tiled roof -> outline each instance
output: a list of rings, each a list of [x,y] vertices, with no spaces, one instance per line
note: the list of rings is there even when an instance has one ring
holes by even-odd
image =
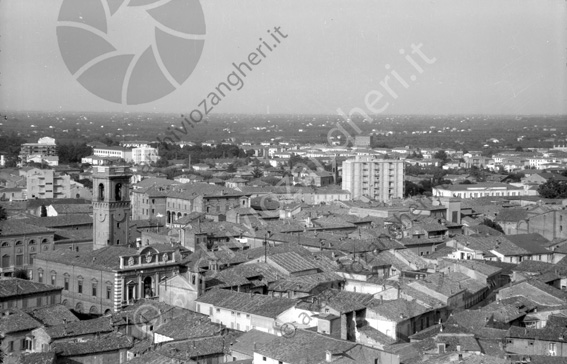
[[[65,324],[45,328],[46,333],[50,336],[52,340],[63,338],[76,337],[90,334],[110,332],[113,331],[110,317],[102,317],[96,319],[72,322]]]
[[[232,346],[232,350],[252,357],[254,350],[254,344],[259,345],[269,343],[278,337],[278,336],[254,329],[246,332],[237,338],[236,339]]]
[[[505,209],[501,209],[495,219],[495,221],[512,222],[518,222],[522,220],[526,220],[528,217],[528,213],[525,209],[521,208],[509,208]]]
[[[321,273],[305,275],[294,277],[289,277],[281,279],[269,284],[268,289],[271,291],[285,292],[290,291],[310,293],[315,288],[323,284],[335,282],[343,282],[344,278],[332,272],[324,272]]]
[[[210,318],[208,316],[192,312],[189,312],[182,316],[179,316],[161,325],[154,333],[163,335],[175,340],[191,339],[204,337],[213,336],[222,330],[222,326],[216,323],[212,323]]]
[[[23,311],[19,309],[8,309],[0,311],[0,335],[5,336],[6,334],[24,331],[29,331],[39,327],[41,327],[41,323],[28,314]]]
[[[383,345],[388,345],[392,344],[396,342],[396,340],[384,334],[378,330],[374,328],[369,325],[364,325],[364,326],[357,328],[359,332],[364,334],[375,341]]]
[[[298,254],[294,252],[287,252],[283,253],[272,255],[268,257],[268,261],[270,261],[276,264],[291,274],[316,269],[314,270],[318,270],[318,267]]]
[[[54,204],[56,205],[52,205],[52,206],[58,214],[88,214],[92,213],[93,209],[92,204]]]
[[[263,295],[243,293],[220,289],[209,291],[195,301],[198,302],[211,304],[217,307],[233,310],[270,318],[275,318],[285,311],[295,306],[297,301],[292,299],[272,297]]]
[[[431,310],[431,309],[418,303],[415,301],[410,301],[402,299],[397,299],[393,300],[385,300],[387,301],[374,300],[369,303],[367,310],[378,314],[393,322],[401,322],[410,319],[410,318],[419,316]]]
[[[83,225],[93,224],[93,220],[91,216],[87,214],[76,214],[72,215],[64,215],[48,217],[42,217],[26,219],[20,220],[28,224],[40,227],[52,227],[52,228],[64,226]]]
[[[502,269],[491,265],[485,264],[485,261],[475,260],[460,260],[444,259],[444,263],[445,262],[449,264],[454,264],[463,266],[487,276],[491,276],[498,273],[502,271]]]
[[[333,353],[343,353],[358,345],[357,343],[332,338],[328,336],[322,335],[311,331],[298,329],[292,337],[278,337],[270,342],[257,345],[255,352],[278,361],[289,363],[300,363],[313,364],[321,362],[325,360],[326,351]]]
[[[541,329],[533,329],[514,326],[511,326],[508,331],[506,336],[512,338],[536,339],[539,340],[567,343],[567,328],[563,327],[553,326],[547,326]]]
[[[201,339],[167,343],[162,344],[162,346],[156,350],[160,354],[183,361],[193,358],[199,358],[210,356],[224,356],[230,352],[230,345],[241,333],[232,333],[226,336],[218,336]]]
[[[155,351],[151,351],[139,356],[134,358],[126,362],[128,364],[178,364],[179,360],[165,356],[164,354]]]
[[[58,355],[63,357],[84,355],[87,354],[93,355],[98,353],[111,352],[129,348],[133,346],[134,341],[133,337],[121,334],[122,333],[113,333],[97,338],[88,339],[86,342],[57,342],[53,344],[53,350]]]
[[[338,311],[344,313],[364,309],[373,298],[373,296],[369,294],[365,294],[346,291],[342,291],[334,289],[327,289],[318,295],[319,301],[325,303],[325,305]]]
[[[56,364],[56,354],[53,352],[45,352],[43,353],[24,353],[20,356],[18,361],[13,364]]]
[[[22,279],[16,278],[2,278],[0,281],[0,298],[4,298],[16,296],[46,292],[57,291],[61,291],[63,288],[52,286],[45,284]]]
[[[513,270],[514,271],[522,272],[537,273],[542,273],[554,268],[556,264],[539,261],[531,260],[524,260],[518,264]]]
[[[506,239],[510,241],[515,245],[519,247],[528,251],[533,254],[549,254],[552,252],[543,246],[549,241],[539,234],[535,233],[533,234],[522,234],[512,235],[506,236]]]
[[[29,234],[33,234],[50,233],[52,230],[44,227],[39,227],[34,225],[30,225],[28,222],[29,219],[19,219],[17,220],[8,220],[0,221],[0,237],[5,236],[15,235],[20,236]]]
[[[37,255],[36,259],[40,259],[65,264],[71,264],[87,268],[110,271],[119,269],[120,265],[120,256],[134,255],[137,254],[137,249],[117,246],[110,246],[88,252],[80,253],[64,250],[57,250],[48,252],[44,252]]]
[[[61,325],[66,323],[80,321],[68,308],[61,304],[52,305],[52,306],[32,308],[25,311],[46,326],[54,326]]]
[[[265,280],[267,283],[276,281],[276,272],[273,267],[268,264],[263,262],[258,263],[242,264],[223,270],[216,272],[213,279],[207,280],[207,287],[216,286],[223,288],[233,287],[235,286],[252,284],[252,281],[261,280]]]

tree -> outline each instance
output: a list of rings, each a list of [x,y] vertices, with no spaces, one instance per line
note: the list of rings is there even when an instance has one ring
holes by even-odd
[[[40,217],[47,217],[47,211],[46,206],[42,204],[41,207]]]
[[[7,213],[3,206],[0,206],[0,221],[8,219],[7,218]]]
[[[481,224],[479,225],[484,225],[496,230],[504,234],[504,231],[500,225],[486,218],[485,218]]]
[[[228,173],[233,173],[237,171],[237,169],[234,163],[230,163],[232,164],[228,165],[227,170]]]
[[[262,170],[261,170],[259,166],[256,166],[253,170],[252,172],[253,178],[259,178],[263,176],[264,175]]]
[[[567,183],[558,181],[552,178],[550,178],[547,182],[539,186],[538,192],[541,197],[548,198],[567,198]]]
[[[522,152],[524,151],[522,147],[521,146],[517,146],[515,149],[515,151]]]
[[[449,158],[447,153],[443,150],[439,150],[432,156],[435,158],[441,160],[444,165],[448,160]]]
[[[404,181],[404,196],[407,197],[419,195],[423,194],[425,190],[422,186],[414,183],[410,181]]]
[[[18,278],[26,280],[30,280],[27,270],[23,269],[18,269],[14,271],[13,276],[14,278]]]

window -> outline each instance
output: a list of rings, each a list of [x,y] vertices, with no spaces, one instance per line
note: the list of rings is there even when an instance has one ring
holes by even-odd
[[[38,269],[38,281],[39,283],[43,283],[43,271],[42,269]]]
[[[23,255],[19,254],[21,255],[16,255],[16,264],[14,265],[19,266],[23,266]]]
[[[95,297],[97,296],[97,283],[92,283],[92,296]]]
[[[265,357],[264,356],[262,360],[265,361],[268,359]]]
[[[65,290],[69,290],[69,278],[70,277],[66,276],[64,278],[64,288]]]
[[[2,267],[5,268],[10,267],[11,265],[10,255],[6,255],[8,254],[2,256]]]
[[[12,341],[10,341],[8,345],[8,352],[13,352],[14,350],[14,342]]]
[[[111,288],[112,287],[108,286],[106,288],[106,299],[109,300],[111,299]]]
[[[42,297],[37,297],[36,302],[36,306],[38,307],[42,306]]]
[[[80,280],[78,282],[78,287],[77,291],[78,293],[82,293],[83,291],[83,282],[84,281]]]
[[[53,273],[51,275],[51,285],[56,285],[56,275],[57,274]]]

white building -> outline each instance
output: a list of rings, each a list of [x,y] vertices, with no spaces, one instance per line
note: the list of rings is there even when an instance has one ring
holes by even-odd
[[[353,199],[360,199],[362,196],[380,201],[388,201],[395,198],[403,198],[404,176],[404,162],[400,160],[386,160],[368,156],[360,156],[353,159],[344,161],[342,165],[342,189],[350,191]]]
[[[106,157],[117,158],[122,159],[127,162],[133,162],[132,153],[132,149],[128,148],[118,147],[95,147],[94,150],[94,156],[101,157]]]
[[[491,196],[522,196],[527,194],[523,188],[503,183],[490,183],[485,183],[470,184],[456,185],[441,185],[433,187],[432,190],[433,197],[449,197],[472,198]]]
[[[137,147],[132,149],[132,159],[135,164],[149,164],[157,162],[159,158],[157,148],[146,146]]]

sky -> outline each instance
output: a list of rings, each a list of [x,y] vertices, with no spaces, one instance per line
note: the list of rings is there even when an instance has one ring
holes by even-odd
[[[20,111],[88,111],[189,113],[203,108],[203,100],[211,108],[210,93],[235,70],[232,64],[246,61],[261,43],[259,39],[271,39],[267,31],[278,27],[285,36],[262,60],[243,79],[244,85],[238,90],[233,86],[209,113],[294,114],[337,114],[339,109],[347,114],[356,108],[370,114],[511,114],[567,114],[567,2],[563,0],[211,0],[201,1],[206,27],[202,53],[191,75],[168,95],[136,106],[111,102],[89,92],[67,68],[57,36],[58,19],[63,0],[2,0],[0,4],[0,113]],[[144,8],[123,6],[115,14],[106,17],[108,33],[99,33],[120,52],[139,54],[154,41],[156,21]],[[151,6],[165,5],[171,0],[159,0]],[[140,3],[150,3],[156,0],[131,0]]]

